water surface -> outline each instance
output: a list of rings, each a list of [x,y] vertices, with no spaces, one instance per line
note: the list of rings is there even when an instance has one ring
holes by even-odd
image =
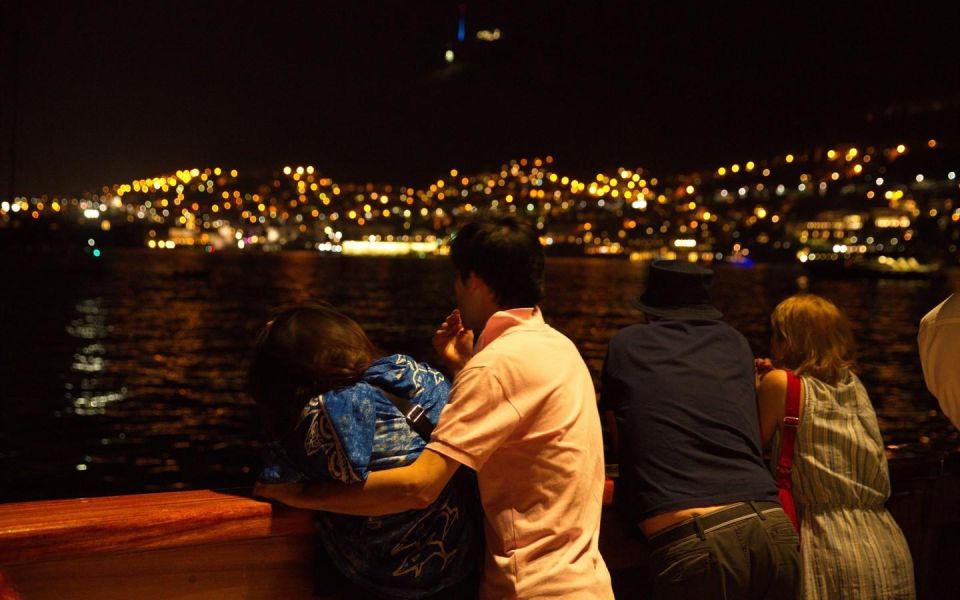
[[[325,256],[307,252],[210,254],[189,251],[159,252],[128,250],[110,252],[98,260],[86,255],[9,255],[0,267],[6,290],[0,297],[0,318],[4,331],[0,357],[0,384],[3,418],[0,427],[0,501],[247,485],[256,474],[262,440],[256,409],[244,392],[245,370],[254,335],[276,307],[312,300],[330,301],[359,321],[385,352],[402,351],[431,362],[431,332],[454,305],[451,269],[446,259],[392,259]],[[916,326],[922,316],[960,284],[956,272],[937,280],[809,280],[809,290],[835,300],[852,318],[860,352],[861,376],[876,406],[887,443],[912,449],[956,444],[957,434],[941,415],[923,384],[916,346]],[[638,319],[628,300],[640,291],[643,266],[619,260],[549,259],[544,314],[550,323],[574,340],[596,378],[612,333]],[[795,266],[760,266],[748,269],[718,266],[714,299],[728,322],[743,332],[758,355],[768,354],[769,312],[778,301],[795,291],[802,271]]]

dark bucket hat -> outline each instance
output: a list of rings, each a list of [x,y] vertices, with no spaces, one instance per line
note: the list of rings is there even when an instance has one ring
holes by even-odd
[[[645,313],[660,317],[686,320],[701,319],[718,319],[722,317],[722,313],[710,303],[710,291],[713,275],[711,270],[689,262],[677,260],[655,260],[650,264],[646,288],[643,294],[631,301],[632,305]]]

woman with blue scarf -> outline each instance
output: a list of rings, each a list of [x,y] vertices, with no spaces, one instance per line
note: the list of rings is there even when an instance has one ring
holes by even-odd
[[[357,323],[327,305],[309,305],[286,310],[268,323],[260,333],[250,371],[250,391],[262,410],[271,445],[271,456],[259,479],[265,483],[331,481],[353,484],[363,483],[370,471],[408,465],[420,455],[447,399],[449,384],[441,373],[404,355],[381,356]],[[363,598],[474,598],[482,553],[482,517],[474,476],[463,468],[434,503],[425,508],[382,517],[361,517],[318,512],[316,520],[321,548],[338,571],[324,573],[317,592],[349,595],[352,600]]]

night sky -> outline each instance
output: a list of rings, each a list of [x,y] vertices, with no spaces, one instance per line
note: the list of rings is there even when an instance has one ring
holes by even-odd
[[[465,172],[495,167],[514,157],[554,154],[559,170],[579,176],[619,165],[674,169],[711,168],[726,161],[755,159],[813,144],[870,141],[904,126],[916,136],[936,135],[944,123],[957,129],[960,82],[956,31],[960,9],[919,8],[918,2],[863,5],[751,3],[751,7],[689,6],[673,3],[465,2],[467,43],[456,43],[459,2],[169,2],[8,0],[2,4],[2,85],[0,197],[9,193],[11,143],[15,137],[15,194],[69,193],[186,168],[216,166],[245,169],[310,164],[337,180],[421,183],[455,166]],[[477,30],[500,28],[502,39],[492,43],[476,41]],[[447,48],[456,52],[452,66],[443,59]]]

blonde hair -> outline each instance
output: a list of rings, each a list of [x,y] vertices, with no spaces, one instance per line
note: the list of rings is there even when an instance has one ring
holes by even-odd
[[[792,369],[798,374],[810,375],[833,385],[841,380],[845,371],[854,367],[853,352],[853,337],[849,321],[836,305],[821,297],[811,294],[800,294],[788,298],[777,305],[771,316],[773,335],[780,344],[778,355],[773,357],[776,364]]]

